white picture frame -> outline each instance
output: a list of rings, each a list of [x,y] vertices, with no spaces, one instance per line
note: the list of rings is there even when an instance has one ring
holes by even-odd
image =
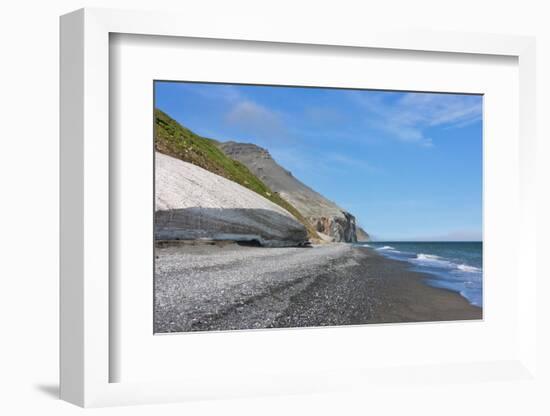
[[[536,310],[535,293],[537,274],[534,250],[527,250],[525,242],[536,241],[535,192],[535,43],[533,38],[503,35],[355,30],[332,32],[313,26],[307,32],[291,27],[281,30],[279,25],[262,22],[236,26],[222,19],[211,25],[198,21],[188,21],[182,26],[182,17],[174,14],[100,9],[83,9],[61,17],[61,333],[61,398],[81,406],[101,406],[189,400],[199,398],[233,397],[271,394],[333,391],[395,378],[406,380],[407,370],[383,367],[367,372],[347,367],[324,369],[325,378],[314,372],[282,372],[246,382],[221,375],[215,384],[211,379],[192,377],[177,381],[113,382],[111,368],[119,358],[112,348],[113,328],[110,324],[112,311],[116,309],[112,293],[116,290],[109,278],[113,265],[109,250],[111,221],[110,208],[110,173],[114,168],[109,156],[110,34],[119,34],[264,42],[309,45],[330,45],[337,48],[369,48],[389,50],[425,51],[443,54],[498,55],[517,58],[519,70],[519,191],[517,267],[523,271],[517,294],[518,344],[515,353],[504,359],[463,363],[444,362],[436,366],[419,362],[415,377],[421,380],[433,378],[435,373],[450,378],[481,382],[473,374],[481,372],[487,377],[521,381],[536,378]],[[324,333],[328,337],[337,337],[336,333]]]

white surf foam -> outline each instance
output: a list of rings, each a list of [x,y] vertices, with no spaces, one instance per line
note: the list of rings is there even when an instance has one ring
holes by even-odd
[[[460,264],[456,267],[460,270],[464,272],[473,273],[478,273],[482,270],[476,267],[463,264]]]
[[[404,251],[400,251],[389,245],[377,248],[381,254],[389,258],[403,261],[407,261],[415,265],[415,269],[432,275],[433,277],[426,280],[430,285],[455,291],[459,293],[474,305],[482,306],[482,269],[463,263],[460,258],[452,259],[432,254]]]
[[[421,265],[434,267],[451,268],[457,267],[455,264],[447,260],[445,260],[438,256],[429,254],[419,253],[416,257],[410,260],[412,262]]]

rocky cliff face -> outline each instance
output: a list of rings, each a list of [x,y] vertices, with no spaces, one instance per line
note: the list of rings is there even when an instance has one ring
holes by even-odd
[[[267,150],[253,144],[231,142],[219,143],[219,147],[230,157],[242,163],[268,186],[295,207],[311,224],[324,240],[342,242],[357,242],[357,233],[355,217],[304,184],[294,177],[274,160]]]
[[[356,225],[354,216],[346,212],[342,211],[342,216],[336,216],[308,217],[317,232],[321,233],[328,237],[329,240],[343,242],[357,242]]]
[[[155,157],[155,238],[159,240],[188,239],[206,239],[256,242],[264,246],[276,247],[297,246],[306,244],[308,237],[305,227],[284,209],[256,193],[234,182],[187,162],[156,152]]]

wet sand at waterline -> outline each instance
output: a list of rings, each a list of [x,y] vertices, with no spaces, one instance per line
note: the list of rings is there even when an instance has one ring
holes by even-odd
[[[371,249],[343,243],[335,243],[306,248],[269,248],[244,246],[233,243],[197,244],[177,242],[157,243],[155,250],[155,310],[154,329],[156,333],[192,331],[352,325],[375,323],[419,322],[482,319],[482,309],[472,305],[457,293],[427,285],[424,281],[428,276],[422,273],[411,271],[405,262],[385,258]]]

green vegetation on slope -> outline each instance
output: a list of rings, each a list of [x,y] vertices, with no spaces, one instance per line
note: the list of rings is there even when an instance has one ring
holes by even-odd
[[[257,177],[243,164],[230,158],[217,147],[217,141],[199,136],[183,126],[159,109],[155,109],[155,147],[157,151],[193,164],[237,183],[255,192],[285,209],[307,228],[309,237],[313,240],[318,241],[320,237],[300,212],[278,194],[274,192]]]

